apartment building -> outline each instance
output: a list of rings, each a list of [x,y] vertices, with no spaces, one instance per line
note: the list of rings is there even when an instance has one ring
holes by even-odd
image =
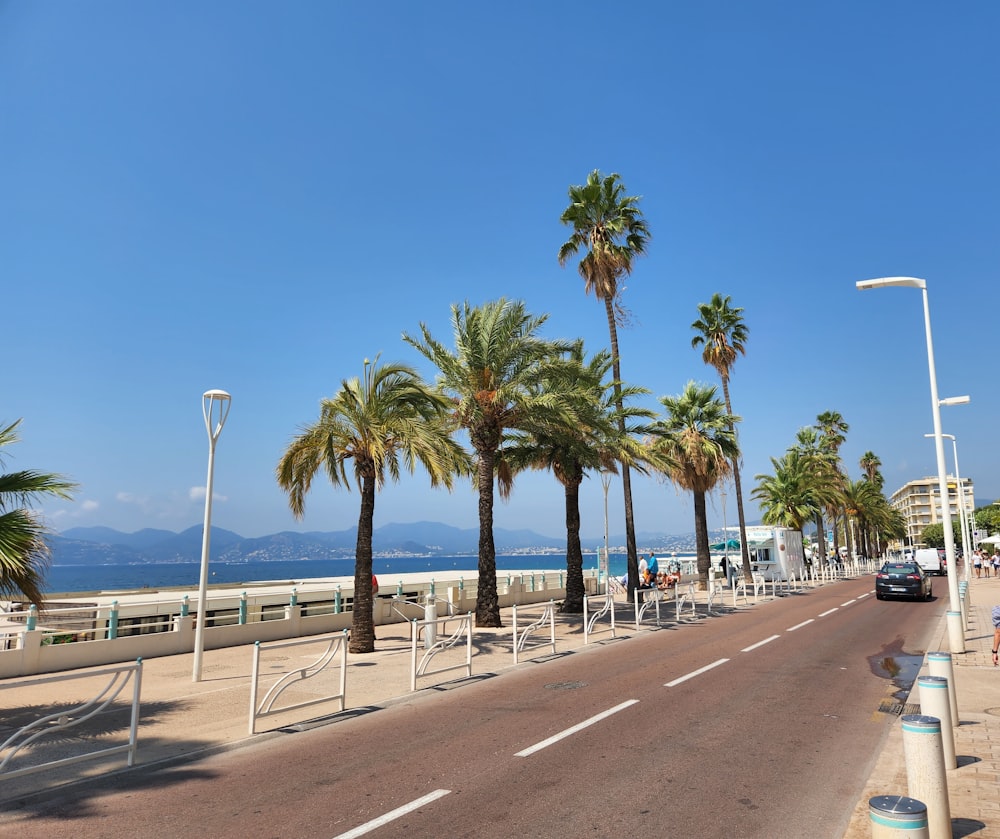
[[[909,482],[892,494],[889,500],[891,506],[901,512],[906,522],[906,533],[905,546],[918,546],[922,544],[922,530],[929,525],[942,523],[942,507],[939,490],[939,478],[934,475]],[[959,501],[964,502],[964,511],[966,516],[970,516],[975,508],[973,480],[965,477],[961,478],[961,494],[954,476],[948,476],[947,480],[950,517],[955,521],[959,521]]]

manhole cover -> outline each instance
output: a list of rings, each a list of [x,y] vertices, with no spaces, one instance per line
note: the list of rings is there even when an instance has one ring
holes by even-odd
[[[587,683],[579,681],[566,681],[568,682],[551,683],[544,686],[548,689],[559,690],[573,690],[585,687]]]

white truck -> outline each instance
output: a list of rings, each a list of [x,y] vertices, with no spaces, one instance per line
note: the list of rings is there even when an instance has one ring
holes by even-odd
[[[748,548],[751,566],[755,574],[759,574],[768,580],[788,580],[792,575],[801,579],[805,574],[805,567],[803,543],[801,531],[785,527],[757,526],[750,526],[746,528]]]

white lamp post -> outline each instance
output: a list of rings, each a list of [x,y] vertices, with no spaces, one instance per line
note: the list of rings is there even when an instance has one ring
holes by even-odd
[[[193,681],[197,682],[201,680],[203,645],[204,641],[203,636],[206,614],[207,586],[213,487],[215,446],[227,417],[231,404],[230,394],[221,390],[208,390],[203,395],[203,414],[209,438],[209,453],[201,561],[198,606],[195,631],[195,643],[193,673]],[[218,406],[218,417],[215,421],[216,406]]]
[[[910,277],[888,277],[860,281],[855,284],[859,290],[892,286],[913,287],[921,290],[923,303],[935,445],[940,494],[943,501],[942,519],[947,563],[947,577],[949,592],[949,612],[947,616],[951,653],[965,653],[964,630],[962,626],[955,557],[954,542],[948,498],[946,469],[941,426],[940,405],[937,383],[926,280]]]
[[[957,489],[957,497],[961,536],[962,542],[966,581],[970,581],[970,567],[971,563],[970,544],[970,539],[968,531],[967,516],[965,508],[965,495],[960,474],[957,450],[957,441],[954,435],[943,433],[941,437],[952,440],[955,466],[955,474]],[[959,404],[961,403],[942,400],[942,404]],[[925,434],[924,437],[933,437],[933,434]],[[968,397],[964,397],[964,401],[968,402]]]

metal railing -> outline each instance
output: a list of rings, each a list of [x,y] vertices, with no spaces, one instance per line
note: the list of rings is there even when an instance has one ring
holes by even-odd
[[[541,615],[536,616],[534,621],[521,629],[521,635],[518,634],[518,614],[519,608],[516,604],[512,609],[512,635],[513,661],[515,665],[519,663],[519,655],[525,651],[543,648],[548,648],[553,655],[556,651],[555,622],[555,602],[551,600],[544,607]],[[549,628],[549,641],[545,642],[539,640],[529,646],[528,642],[535,633],[539,633],[547,624]],[[520,607],[522,611],[526,608]]]
[[[610,615],[610,622],[609,631],[612,638],[616,637],[615,608],[613,593],[609,590],[606,595],[584,596],[583,601],[584,612],[583,617],[584,639],[585,644],[589,644],[591,635],[595,634],[594,628],[598,621],[607,615]],[[601,608],[596,612],[590,615],[590,603],[591,599],[601,604]]]
[[[73,708],[58,710],[19,728],[0,745],[0,779],[19,777],[81,762],[123,753],[127,754],[127,767],[133,767],[135,760],[141,689],[142,660],[138,659],[135,663],[81,673],[65,674],[46,678],[0,683],[0,691],[18,688],[27,688],[67,681],[109,676],[108,681],[96,696]],[[12,768],[19,754],[27,755],[47,737],[61,736],[68,730],[78,726],[108,710],[131,681],[133,685],[128,743],[87,751],[66,757],[17,768]]]
[[[251,680],[249,734],[255,734],[257,720],[282,713],[339,700],[340,712],[346,709],[346,685],[348,630],[338,633],[289,641],[264,643],[258,642],[254,643],[251,673]],[[262,652],[313,644],[326,641],[327,647],[310,665],[285,673],[270,688],[258,704],[257,699],[260,681],[260,661]],[[280,696],[286,689],[317,676],[333,663],[338,658],[340,669],[339,692],[335,694],[325,694],[311,699],[280,706],[275,704]]]
[[[411,691],[417,690],[417,677],[436,675],[458,669],[464,670],[467,677],[472,676],[472,614],[468,613],[461,616],[451,616],[428,620],[412,620],[411,625]],[[466,655],[464,663],[444,666],[434,670],[429,670],[428,666],[432,658],[445,650],[455,648],[465,635],[466,641]],[[433,641],[425,651],[418,664],[417,657],[418,641],[420,630],[426,628],[430,630],[427,637],[436,637],[436,631],[439,626],[443,629],[447,623],[457,621],[458,625],[451,635],[445,638]]]

